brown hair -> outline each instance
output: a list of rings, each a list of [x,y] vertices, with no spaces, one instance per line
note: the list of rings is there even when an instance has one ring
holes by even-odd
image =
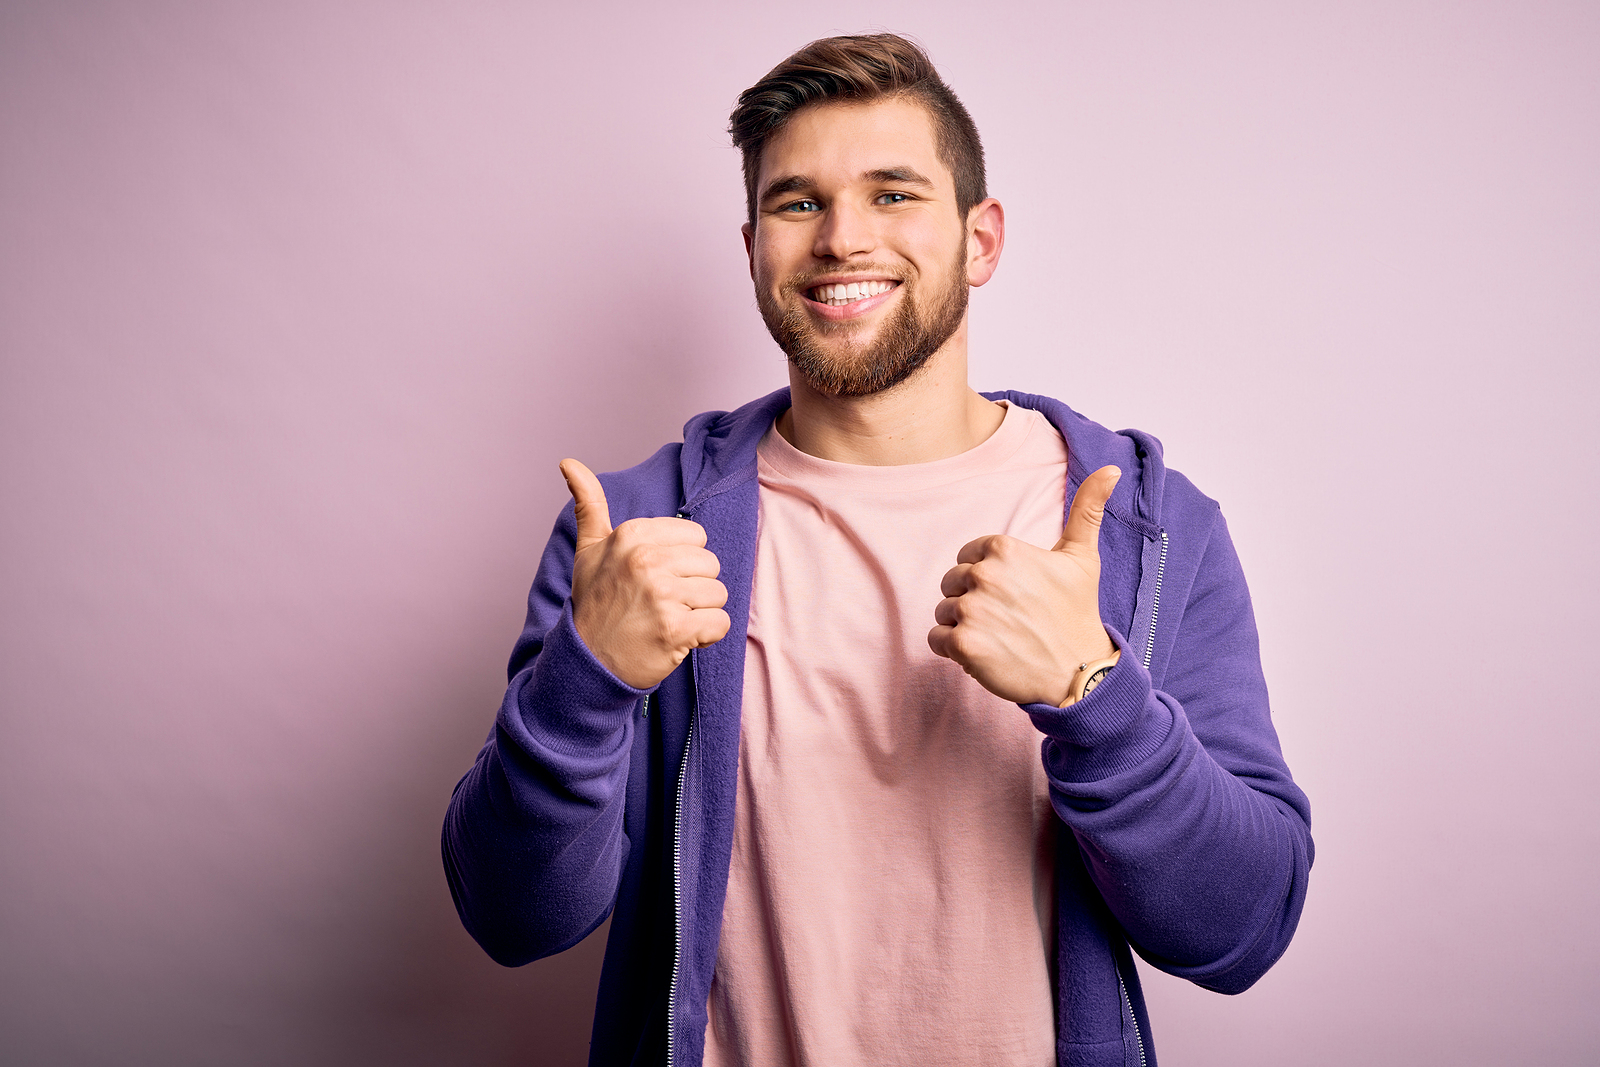
[[[899,35],[888,34],[841,36],[815,40],[790,56],[742,94],[730,117],[729,133],[742,154],[749,222],[755,226],[758,171],[765,144],[799,109],[828,102],[871,102],[890,96],[909,96],[927,109],[934,123],[936,153],[953,174],[958,211],[963,216],[987,196],[982,145],[975,125],[967,110],[940,77],[923,48]]]

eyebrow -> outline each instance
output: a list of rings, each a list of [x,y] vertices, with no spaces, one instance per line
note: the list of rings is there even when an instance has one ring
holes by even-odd
[[[908,167],[894,167],[896,168],[881,169],[867,172],[864,176],[870,181],[884,183],[888,182],[919,185],[927,187],[932,187],[934,183],[929,179],[918,172]]]
[[[902,166],[872,170],[864,173],[863,178],[869,182],[909,184],[932,188],[935,183],[910,167]],[[817,184],[814,178],[804,175],[790,175],[773,180],[765,187],[758,200],[763,203],[774,197],[814,188]]]
[[[773,197],[812,188],[817,184],[813,178],[803,175],[790,175],[779,179],[776,179],[767,185],[759,198],[762,203]]]

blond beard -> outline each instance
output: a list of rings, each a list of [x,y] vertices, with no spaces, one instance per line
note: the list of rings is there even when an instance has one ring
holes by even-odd
[[[923,314],[912,292],[904,293],[900,308],[883,324],[876,339],[866,344],[846,344],[843,353],[822,343],[822,332],[795,298],[815,281],[791,281],[783,289],[787,310],[758,286],[757,302],[769,332],[806,383],[817,392],[832,397],[856,397],[872,395],[894,387],[918,372],[960,326],[969,301],[965,275],[966,248],[963,240],[951,284]]]

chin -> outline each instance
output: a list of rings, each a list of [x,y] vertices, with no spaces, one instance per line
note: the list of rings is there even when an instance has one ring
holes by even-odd
[[[952,286],[944,299],[925,311],[918,307],[910,291],[875,329],[859,323],[819,325],[803,304],[791,303],[786,309],[759,299],[768,329],[802,380],[815,392],[833,398],[853,398],[874,395],[892,389],[920,371],[958,328],[967,311],[967,286]]]

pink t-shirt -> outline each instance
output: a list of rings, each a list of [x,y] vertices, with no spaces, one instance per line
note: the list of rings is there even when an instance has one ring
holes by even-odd
[[[760,528],[748,633],[733,853],[718,960],[710,997],[705,1063],[710,1067],[1004,1065],[1055,1064],[1053,827],[1037,729],[1016,705],[994,696],[926,645],[942,577],[965,542],[1001,532],[1049,549],[1062,533],[1066,444],[1042,414],[1010,405],[998,431],[966,453],[930,463],[880,467],[835,463],[803,454],[770,429],[758,449]]]

